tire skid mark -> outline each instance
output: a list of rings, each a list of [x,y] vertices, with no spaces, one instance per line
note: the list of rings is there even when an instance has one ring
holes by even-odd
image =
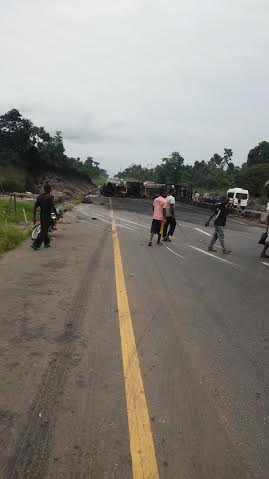
[[[53,433],[55,428],[58,410],[67,377],[68,371],[72,365],[72,356],[74,347],[76,340],[79,336],[80,326],[84,317],[86,306],[88,302],[90,294],[90,287],[95,277],[95,272],[98,268],[99,262],[106,244],[109,238],[105,230],[103,236],[99,242],[95,251],[93,251],[87,266],[85,274],[82,279],[78,290],[74,297],[73,304],[68,313],[64,332],[61,338],[62,345],[50,361],[38,391],[31,405],[25,430],[18,439],[14,456],[10,461],[8,465],[8,479],[45,479],[47,467],[53,440]]]

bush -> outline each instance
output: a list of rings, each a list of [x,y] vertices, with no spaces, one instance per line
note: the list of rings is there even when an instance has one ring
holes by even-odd
[[[2,185],[3,190],[9,192],[21,192],[25,191],[26,185],[26,173],[24,169],[16,166],[0,166],[0,185]]]
[[[240,171],[236,179],[236,185],[243,188],[248,189],[251,195],[259,197],[260,196],[266,195],[269,193],[268,189],[265,185],[269,178],[269,164],[259,164],[251,166],[244,166]]]
[[[30,201],[17,200],[16,205],[17,205],[16,210],[17,210],[15,213],[14,207],[13,198],[11,208],[9,207],[10,201],[9,199],[0,199],[0,224],[5,222],[9,223],[23,223],[25,219],[24,220],[24,215],[23,210],[24,208],[28,221],[31,221],[33,214],[33,210],[34,202]]]
[[[27,238],[28,234],[29,234],[28,231],[24,231],[17,228],[18,227],[2,224],[0,224],[0,255],[16,246],[22,241]]]

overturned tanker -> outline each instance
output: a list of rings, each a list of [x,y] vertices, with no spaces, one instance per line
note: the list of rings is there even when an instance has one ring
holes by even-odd
[[[155,198],[160,195],[164,192],[171,192],[175,196],[176,200],[191,201],[192,197],[192,186],[190,185],[186,186],[170,184],[160,184],[152,182],[144,182],[144,198]]]
[[[109,197],[119,197],[124,196],[125,186],[124,182],[125,181],[112,178],[113,179],[108,179],[104,185],[100,187],[100,193],[102,196]]]
[[[161,194],[165,192],[173,192],[173,193],[177,200],[190,201],[192,198],[192,185],[186,186],[169,184],[165,184],[157,183],[151,181],[147,181],[143,183],[139,182],[125,181],[117,179],[109,179],[100,189],[101,195],[107,197],[118,197],[141,198],[147,198],[151,199],[155,198]]]
[[[101,195],[108,197],[126,197],[139,198],[143,198],[144,192],[143,184],[139,182],[132,182],[115,179],[109,179],[100,189]]]

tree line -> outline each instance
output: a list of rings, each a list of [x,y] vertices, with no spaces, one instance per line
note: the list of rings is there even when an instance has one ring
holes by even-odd
[[[98,162],[94,161],[90,155],[84,163],[80,158],[69,157],[65,154],[65,150],[61,131],[56,131],[54,137],[42,127],[36,126],[28,119],[23,117],[18,110],[14,109],[0,116],[0,182],[2,177],[10,177],[4,181],[15,184],[17,171],[17,181],[19,181],[18,177],[26,171],[26,176],[33,177],[47,171],[56,171],[67,174],[74,174],[91,180],[102,175],[107,176],[106,171],[101,168]],[[13,174],[5,175],[7,171],[13,172]]]
[[[92,180],[101,176],[106,177],[106,172],[90,155],[84,163],[80,158],[69,157],[66,155],[61,131],[57,131],[53,136],[42,127],[34,125],[29,119],[23,117],[18,110],[13,109],[0,116],[0,182],[7,189],[23,188],[29,186],[29,179],[48,171],[58,171],[65,174],[76,175]],[[233,152],[231,148],[224,148],[223,154],[216,153],[207,161],[195,161],[194,165],[186,164],[183,157],[177,151],[162,159],[156,167],[152,168],[144,167],[140,164],[134,164],[119,172],[117,176],[127,180],[143,181],[150,180],[163,183],[188,185],[192,184],[194,188],[218,192],[233,186],[239,186],[248,189],[253,196],[263,196],[269,194],[269,189],[267,185],[269,178],[269,142],[263,141],[249,151],[246,163],[240,167],[235,165],[233,161]]]
[[[195,161],[194,165],[185,164],[184,158],[178,152],[174,152],[167,157],[163,158],[157,166],[153,168],[144,167],[139,164],[134,164],[117,174],[118,178],[143,182],[149,180],[154,181],[159,183],[187,185],[192,184],[194,188],[205,190],[212,192],[221,192],[231,187],[236,186],[248,189],[251,195],[258,196],[263,196],[269,194],[269,189],[267,183],[269,179],[269,142],[263,141],[249,152],[247,162],[240,167],[235,165],[233,161],[233,152],[231,148],[225,148],[222,155],[216,153],[207,161]]]

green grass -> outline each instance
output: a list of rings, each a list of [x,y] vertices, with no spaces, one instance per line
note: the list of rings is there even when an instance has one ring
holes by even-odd
[[[107,177],[105,176],[98,176],[100,177],[93,178],[91,179],[93,184],[97,186],[98,188],[98,186],[102,186],[106,181]]]
[[[20,223],[25,222],[23,210],[24,209],[26,214],[27,220],[30,221],[32,220],[34,203],[33,201],[25,201],[17,199],[16,204],[16,212],[14,206],[14,199],[11,204],[9,199],[0,199],[0,223],[16,224]]]
[[[15,226],[0,224],[0,255],[1,255],[7,251],[12,249],[17,246],[20,242],[26,239],[29,235],[30,231],[28,230],[22,230]]]
[[[0,255],[9,250],[17,246],[20,242],[24,240],[28,237],[30,233],[30,229],[26,227],[23,209],[25,210],[26,216],[29,223],[30,223],[33,215],[33,209],[34,203],[29,201],[17,200],[16,210],[15,212],[14,206],[14,202],[10,205],[9,199],[0,199]]]
[[[26,171],[22,168],[14,165],[10,166],[6,165],[0,165],[0,182],[2,186],[5,191],[9,191],[20,192],[25,191],[26,185]]]

